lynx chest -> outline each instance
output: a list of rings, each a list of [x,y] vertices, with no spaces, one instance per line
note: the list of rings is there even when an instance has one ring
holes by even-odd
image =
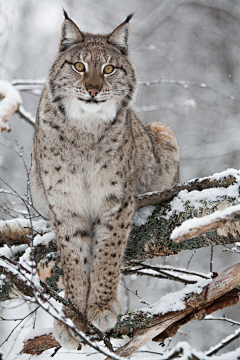
[[[123,145],[121,141],[112,141],[116,139],[112,137],[105,138],[103,137],[96,138],[89,134],[88,135],[80,134],[71,137],[57,134],[55,140],[51,139],[51,147],[49,142],[44,148],[44,163],[48,170],[42,172],[44,186],[48,195],[57,206],[67,206],[71,211],[84,214],[97,214],[101,209],[102,202],[110,196],[114,196],[118,198],[122,198],[126,181],[130,169],[129,152],[127,152],[127,156],[123,156],[121,149]],[[61,135],[63,139],[58,139]]]

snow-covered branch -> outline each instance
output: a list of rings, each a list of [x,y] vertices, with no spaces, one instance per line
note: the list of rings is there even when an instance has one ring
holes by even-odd
[[[187,220],[182,223],[181,226],[175,228],[170,237],[174,242],[178,243],[201,235],[201,234],[209,232],[240,221],[240,205],[236,205],[228,207],[224,210],[219,210],[210,215],[207,215],[200,218],[196,218]]]
[[[7,123],[7,121],[12,114],[18,110],[19,106],[22,102],[22,101],[21,97],[19,93],[9,82],[0,80],[0,99],[2,99],[0,103],[0,132],[3,131],[9,131],[11,130],[11,126]]]
[[[6,243],[10,246],[11,245],[15,245],[24,243],[29,244],[29,238],[32,233],[31,225],[30,220],[19,218],[14,219],[10,220],[3,221],[5,220],[0,220],[0,246]],[[34,231],[34,235],[39,234],[43,234],[50,231],[51,227],[50,223],[44,220],[39,220],[37,221],[33,221],[32,224]]]
[[[225,347],[232,342],[240,337],[240,328],[238,328],[233,334],[229,335],[224,339],[220,340],[222,341],[220,342],[214,346],[212,346],[207,352],[206,350],[206,355],[209,356],[216,354],[219,351]]]
[[[221,172],[223,173],[218,173],[208,177],[200,178],[196,178],[189,181],[185,183],[175,185],[171,188],[158,193],[158,191],[142,194],[136,196],[135,201],[136,205],[136,209],[139,209],[143,207],[150,206],[159,205],[163,203],[171,201],[175,197],[183,190],[191,191],[196,190],[201,191],[206,189],[228,187],[234,184],[238,181],[235,176],[239,171],[233,169],[229,169],[226,171]]]

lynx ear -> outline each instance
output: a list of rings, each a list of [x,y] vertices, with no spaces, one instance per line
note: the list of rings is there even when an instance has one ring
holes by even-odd
[[[128,24],[134,14],[130,14],[123,23],[118,26],[109,36],[108,39],[108,43],[109,43],[115,46],[125,55],[127,55],[128,51],[128,46],[129,28],[129,24]]]
[[[61,33],[61,37],[59,51],[63,51],[70,46],[76,43],[78,43],[84,41],[83,35],[75,23],[68,17],[67,13],[63,8],[65,19],[62,26]]]

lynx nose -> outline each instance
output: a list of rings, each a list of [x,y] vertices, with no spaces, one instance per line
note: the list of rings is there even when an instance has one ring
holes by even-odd
[[[99,93],[100,89],[99,85],[93,84],[86,84],[86,88],[89,94],[93,97],[97,95]]]

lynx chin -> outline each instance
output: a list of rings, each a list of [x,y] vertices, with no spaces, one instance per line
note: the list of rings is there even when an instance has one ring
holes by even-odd
[[[62,26],[59,52],[49,72],[38,110],[33,149],[33,162],[31,177],[33,195],[37,204],[53,224],[64,273],[65,297],[71,299],[82,313],[101,331],[106,332],[115,326],[121,307],[117,299],[121,264],[129,235],[134,211],[134,194],[164,189],[179,181],[179,148],[175,137],[171,130],[160,122],[149,123],[143,126],[130,107],[136,95],[137,81],[136,72],[128,56],[129,23],[131,15],[111,33],[106,35],[98,35],[82,32],[64,11],[65,19]],[[69,349],[77,348],[80,339],[62,323],[55,321],[55,336],[61,345]],[[88,332],[87,326],[70,309],[63,307],[64,314],[72,320],[78,330]]]

